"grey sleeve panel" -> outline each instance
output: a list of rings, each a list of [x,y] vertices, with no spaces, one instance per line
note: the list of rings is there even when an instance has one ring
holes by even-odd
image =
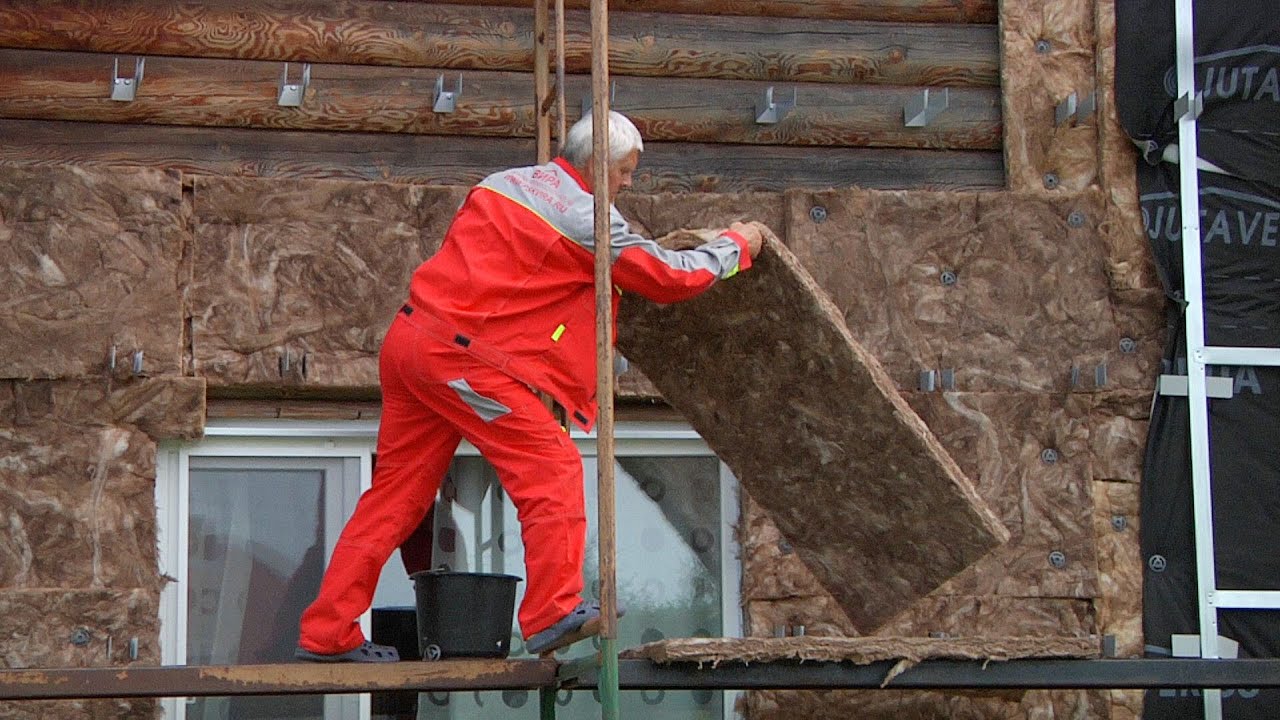
[[[473,409],[484,422],[490,423],[510,413],[511,409],[500,402],[482,395],[475,391],[465,379],[460,378],[448,382],[447,385],[454,390],[465,403]]]
[[[640,250],[661,263],[678,271],[690,273],[705,270],[721,280],[735,274],[739,267],[740,248],[731,238],[723,236],[692,249],[676,251],[665,248],[654,241],[631,231],[627,222],[616,208],[611,206],[610,211],[611,259],[616,263],[623,251],[634,248]],[[596,245],[594,234],[594,206],[589,206],[584,217],[576,218],[575,234],[565,234],[576,243],[594,254]]]
[[[593,196],[581,188],[577,181],[554,162],[545,165],[515,169],[496,173],[483,180],[481,185],[497,192],[530,209],[565,237],[591,252],[595,252]],[[631,231],[628,224],[615,207],[610,206],[611,259],[615,263],[624,250],[638,248],[661,263],[682,272],[708,271],[721,280],[734,274],[739,269],[740,249],[732,239],[723,236],[694,249],[679,251],[665,249],[655,242]]]

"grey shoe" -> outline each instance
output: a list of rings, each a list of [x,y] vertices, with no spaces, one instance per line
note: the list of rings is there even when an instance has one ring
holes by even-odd
[[[382,663],[399,661],[398,650],[392,646],[381,645],[366,641],[361,645],[343,653],[327,654],[311,652],[299,646],[295,651],[295,658],[302,661],[331,663],[349,662],[366,663]]]
[[[598,634],[600,623],[600,607],[598,601],[582,600],[570,613],[550,627],[535,634],[526,640],[525,647],[530,654],[541,655],[549,653],[591,636]],[[616,616],[621,617],[625,614],[625,608],[618,604]]]

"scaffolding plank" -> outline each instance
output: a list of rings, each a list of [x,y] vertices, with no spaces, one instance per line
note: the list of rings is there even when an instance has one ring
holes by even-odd
[[[761,506],[768,510],[789,543],[841,605],[858,631],[867,634],[1008,539],[1008,534],[963,473],[904,399],[878,362],[855,341],[836,306],[773,233],[763,226],[767,244],[752,268],[688,302],[660,306],[627,294],[620,310],[618,347],[689,421]],[[677,232],[662,239],[668,247],[697,245],[707,233]]]
[[[306,663],[218,666],[115,667],[51,669],[0,670],[0,700],[150,697],[177,697],[351,693],[394,690],[425,691],[535,689],[555,684],[557,663],[553,660],[453,660],[436,662],[406,662],[383,664],[316,664]]]

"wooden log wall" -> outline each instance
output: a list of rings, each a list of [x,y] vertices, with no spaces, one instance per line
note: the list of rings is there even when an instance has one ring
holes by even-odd
[[[0,7],[0,130],[3,162],[113,162],[202,172],[297,177],[364,177],[407,182],[472,182],[495,169],[534,160],[526,140],[534,135],[532,0],[452,3],[351,0],[267,1],[248,7],[224,0],[183,3],[89,0],[16,0]],[[634,118],[647,140],[641,189],[734,191],[858,185],[879,188],[992,189],[1004,186],[997,35],[993,1],[949,2],[918,0],[862,4],[775,1],[740,4],[695,0],[617,4],[611,23],[611,65],[617,83],[613,106]],[[568,3],[566,51],[568,120],[577,120],[580,100],[588,95],[589,25],[584,2]],[[925,127],[905,127],[904,107],[928,87],[948,89],[949,107]],[[300,107],[282,107],[275,102],[285,61],[296,83],[303,63],[311,63],[310,83]],[[119,62],[121,77],[133,77],[136,56],[147,60],[134,101],[120,103],[109,98],[113,63]],[[797,107],[776,124],[756,123],[757,107],[771,87],[776,99],[795,97]],[[434,85],[441,76],[451,90],[461,77],[463,90],[454,113],[433,112]],[[263,157],[262,147],[288,155],[278,163]],[[202,128],[193,146],[184,128]]]

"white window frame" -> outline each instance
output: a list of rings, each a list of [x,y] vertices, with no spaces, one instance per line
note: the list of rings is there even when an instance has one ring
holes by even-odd
[[[360,471],[360,493],[371,487],[373,456],[376,448],[377,420],[327,421],[241,419],[213,419],[207,423],[203,440],[162,442],[158,448],[156,494],[160,573],[168,578],[160,597],[160,644],[162,665],[184,665],[186,657],[187,609],[187,551],[189,480],[192,457],[281,457],[358,459]],[[741,557],[734,530],[739,519],[738,483],[723,461],[720,465],[720,499],[722,576],[721,611],[724,637],[742,636],[741,581]],[[681,422],[619,422],[614,431],[616,456],[675,457],[703,457],[715,455],[697,433]],[[596,458],[596,435],[575,430],[570,434],[583,458]],[[172,698],[162,701],[165,719],[180,720],[185,717],[185,698]],[[736,690],[724,693],[724,718],[735,718]],[[371,714],[370,694],[359,695],[359,717],[366,720]],[[481,455],[475,447],[463,441],[456,455],[469,457]],[[364,613],[360,623],[367,636],[371,631],[371,612]]]

